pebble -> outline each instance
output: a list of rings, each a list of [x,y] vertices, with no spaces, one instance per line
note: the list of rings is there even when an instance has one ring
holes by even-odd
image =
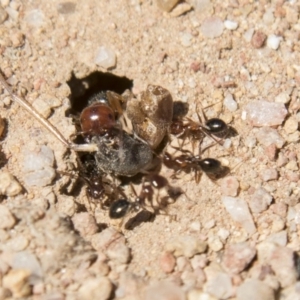
[[[225,28],[229,30],[236,30],[238,27],[238,23],[230,20],[225,20],[224,23]]]
[[[216,300],[218,299],[214,297],[208,293],[203,292],[202,290],[194,289],[192,290],[190,290],[187,295],[187,300]]]
[[[30,252],[28,251],[20,251],[13,256],[13,261],[12,259],[11,267],[14,269],[21,269],[28,270],[30,271],[30,275],[28,278],[28,282],[31,284],[36,284],[41,282],[44,276],[41,265],[36,256]]]
[[[260,187],[261,188],[256,189],[254,193],[250,196],[249,205],[250,208],[253,213],[259,213],[264,211],[268,208],[272,201],[272,197],[264,188]]]
[[[8,15],[6,11],[0,6],[0,24],[4,23],[7,19]]]
[[[224,105],[228,110],[232,112],[236,111],[238,107],[237,103],[234,99],[232,94],[228,93],[224,99]]]
[[[220,228],[218,232],[217,231],[217,235],[222,239],[220,240],[224,240],[223,241],[227,240],[228,236],[229,238],[230,233],[227,229],[223,228]]]
[[[0,204],[0,221],[1,219],[0,225],[0,229],[9,229],[13,228],[16,223],[16,220],[14,216],[10,211],[5,205]]]
[[[274,35],[275,34],[272,34],[268,36],[267,41],[267,47],[271,49],[276,50],[279,48],[280,43],[282,39],[282,37]]]
[[[245,109],[246,113],[246,118],[252,126],[262,127],[260,126],[272,126],[281,125],[285,118],[287,114],[287,110],[283,103],[279,103],[271,102],[261,100],[259,101],[253,101],[246,105]]]
[[[184,33],[182,33],[180,37],[181,44],[185,47],[188,47],[192,45],[193,37],[190,33],[186,32]]]
[[[53,167],[54,163],[54,155],[52,149],[44,145],[39,148],[34,150],[30,149],[23,149],[23,160],[22,169],[25,174],[24,181],[27,186],[35,186],[44,187],[52,183],[52,182],[55,177],[55,171]]]
[[[242,242],[244,243],[241,243],[230,245],[225,249],[222,260],[222,264],[224,268],[228,273],[233,274],[238,274],[244,270],[252,261],[254,258],[256,254],[256,252],[255,248],[250,246],[247,242]]]
[[[199,238],[191,236],[178,236],[167,242],[165,246],[165,250],[170,252],[174,252],[174,254],[176,257],[184,255],[186,257],[190,258],[197,254],[199,254],[205,252],[207,248],[207,244],[199,239]]]
[[[46,21],[45,16],[41,10],[37,9],[35,9],[28,11],[25,15],[24,20],[29,26],[38,28],[41,27],[45,26],[47,24]]]
[[[31,287],[28,281],[28,279],[30,275],[30,271],[25,269],[11,269],[8,274],[3,277],[3,281],[2,283],[3,287],[8,289],[12,292],[14,299],[29,296],[31,293]]]
[[[2,287],[0,287],[0,300],[3,300],[12,299],[11,296],[12,298],[12,293],[9,291],[10,290]]]
[[[113,287],[112,282],[111,284],[110,280],[105,277],[99,277],[95,278],[92,278],[85,281],[83,283],[79,289],[78,292],[78,298],[82,300],[91,300],[89,299],[105,300],[109,299],[112,293]]]
[[[222,199],[223,204],[228,213],[231,215],[232,219],[240,224],[250,235],[254,233],[257,230],[253,221],[252,215],[251,215],[247,204],[246,201],[240,198],[236,198],[227,196],[223,196]]]
[[[234,197],[237,196],[239,188],[239,183],[235,176],[228,176],[224,178],[221,183],[221,190],[222,194],[226,196],[230,196]]]
[[[285,230],[283,230],[272,234],[267,237],[265,241],[268,242],[270,242],[279,246],[286,246],[287,242],[287,231]]]
[[[215,277],[209,278],[209,279],[205,285],[205,291],[212,295],[218,299],[226,299],[232,296],[233,290],[231,279],[229,275],[223,272],[218,272]]]
[[[285,143],[285,141],[281,135],[280,135],[276,129],[268,127],[262,127],[261,129],[260,127],[256,133],[256,137],[260,144],[266,147],[271,146],[269,145],[275,144],[278,149],[282,148]]]
[[[237,300],[247,300],[251,299],[268,300],[275,300],[274,291],[267,285],[261,281],[256,279],[246,279],[246,281],[240,285],[237,289],[236,294]]]
[[[15,196],[21,193],[22,191],[22,187],[19,183],[15,178],[14,176],[9,173],[4,171],[0,171],[0,194],[6,196],[10,197]]]
[[[191,10],[192,10],[192,6],[188,3],[179,3],[172,11],[170,14],[172,17],[177,17],[182,15],[186,13]]]
[[[76,4],[72,2],[62,2],[57,4],[57,9],[58,13],[63,14],[70,14],[74,13],[76,8]]]
[[[221,241],[218,237],[214,237],[210,239],[209,238],[208,243],[209,247],[212,251],[217,252],[223,249],[223,243]]]
[[[292,92],[283,91],[285,92],[282,92],[275,97],[275,102],[280,103],[286,104],[289,103],[290,99],[290,93]]]
[[[94,61],[97,65],[103,68],[108,69],[112,68],[116,66],[116,55],[114,51],[110,47],[102,46],[98,48]]]
[[[176,264],[176,260],[174,256],[171,252],[164,252],[160,258],[160,266],[163,272],[165,273],[169,273],[173,272],[174,269]]]
[[[215,16],[211,16],[211,17],[206,18],[203,22],[201,26],[201,31],[204,36],[204,37],[211,38],[215,38],[221,36],[223,32],[223,29],[224,25],[222,21],[219,17]]]
[[[298,166],[297,161],[293,160],[291,161],[290,161],[286,164],[285,168],[286,166],[286,169],[294,171],[297,171],[299,169]]]
[[[110,259],[124,264],[128,262],[130,258],[130,250],[126,244],[124,236],[114,229],[112,228],[108,228],[99,233],[93,234],[91,241],[92,245],[96,250],[101,252],[104,251]]]
[[[285,289],[280,291],[280,294],[278,300],[299,300],[300,298],[300,281],[297,281],[296,283],[289,287]]]
[[[292,116],[293,117],[288,118],[285,123],[284,125],[284,129],[287,134],[289,134],[293,133],[298,130],[298,122],[296,117]]]
[[[89,236],[94,234],[99,231],[96,221],[95,217],[90,214],[87,212],[83,212],[81,213],[77,213],[72,217],[72,221],[75,229],[80,233],[80,235],[84,237]]]
[[[148,300],[154,300],[152,299],[159,300],[185,300],[185,295],[182,289],[178,286],[171,282],[167,281],[159,281],[149,286],[145,289],[145,293],[143,297],[141,297],[141,299]]]
[[[255,32],[252,36],[251,43],[253,47],[258,49],[259,48],[263,47],[265,41],[267,37],[263,32],[259,31],[255,31]]]
[[[276,276],[280,283],[282,288],[288,287],[296,282],[298,277],[298,273],[295,266],[295,254],[293,250],[286,247],[277,246],[274,250],[273,250],[270,258],[269,263],[276,275]]]
[[[5,248],[8,247],[6,248],[10,251],[16,252],[24,250],[28,247],[29,243],[29,241],[27,237],[20,235],[12,238],[6,243]]]
[[[25,38],[23,34],[21,32],[17,31],[18,32],[14,32],[10,35],[10,39],[12,43],[12,45],[15,49],[16,48],[23,46],[25,42]]]
[[[160,9],[164,11],[169,12],[175,7],[180,0],[156,0],[157,5]]]
[[[72,217],[75,213],[77,209],[77,205],[75,201],[73,196],[62,195],[64,196],[62,197],[58,197],[56,207],[59,212],[59,213],[64,214],[67,216]]]
[[[260,173],[260,176],[264,182],[270,181],[272,180],[276,180],[278,177],[278,171],[274,168],[269,168],[264,170],[263,169]]]

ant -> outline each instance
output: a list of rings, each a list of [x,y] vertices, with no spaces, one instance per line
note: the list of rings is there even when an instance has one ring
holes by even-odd
[[[154,214],[158,214],[162,208],[166,206],[169,203],[162,203],[167,198],[158,200],[159,193],[155,200],[154,198],[155,190],[159,191],[158,192],[164,188],[169,188],[168,194],[170,198],[175,199],[182,194],[182,190],[173,191],[174,188],[169,185],[168,180],[164,177],[160,175],[156,174],[152,174],[145,177],[141,190],[138,195],[132,186],[135,197],[134,201],[129,201],[128,199],[124,198],[114,201],[111,205],[109,209],[109,215],[111,219],[120,219],[124,217],[131,211],[138,211],[141,209],[148,210],[149,206],[152,209]]]
[[[215,137],[224,139],[225,138],[236,133],[233,128],[227,125],[222,119],[216,118],[212,118],[207,120],[206,119],[201,109],[202,119],[201,119],[197,109],[198,123],[189,118],[185,118],[185,121],[182,116],[175,116],[170,127],[170,133],[178,137],[179,138],[183,139],[183,143],[186,138],[189,137],[191,138],[192,142],[203,139],[204,135],[208,135],[209,136],[218,143],[220,142],[214,138]],[[206,120],[205,123],[201,120]]]
[[[174,170],[173,177],[177,173],[184,171],[187,173],[194,171],[195,173],[195,183],[199,183],[201,176],[201,171],[205,173],[207,176],[213,180],[216,180],[224,176],[228,173],[228,168],[223,166],[220,161],[215,159],[211,158],[200,159],[199,155],[195,156],[191,154],[182,154],[178,156],[173,157],[170,153],[166,152],[163,155],[162,161],[166,167]],[[187,150],[180,150],[183,152],[190,152]]]

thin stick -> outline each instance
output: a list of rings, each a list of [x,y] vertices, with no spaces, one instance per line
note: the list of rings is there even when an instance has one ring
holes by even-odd
[[[68,142],[64,137],[49,121],[42,117],[34,107],[24,99],[20,97],[19,97],[14,93],[13,93],[12,89],[7,83],[2,74],[0,72],[0,81],[5,90],[8,92],[12,99],[16,102],[26,110],[37,120],[51,133],[61,142],[69,149],[72,149],[76,151],[91,152],[95,152],[99,149],[98,148],[96,144],[85,144],[79,145],[71,143]]]

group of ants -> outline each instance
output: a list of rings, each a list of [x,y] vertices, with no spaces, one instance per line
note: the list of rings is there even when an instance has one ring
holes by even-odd
[[[27,110],[53,134],[70,149],[84,155],[78,155],[79,163],[79,175],[87,184],[88,197],[108,210],[109,218],[114,219],[122,219],[131,212],[149,211],[154,215],[161,213],[161,206],[157,196],[162,189],[169,189],[168,195],[175,200],[182,192],[174,191],[166,178],[160,174],[162,165],[173,170],[172,178],[176,178],[180,172],[193,173],[197,184],[200,180],[201,174],[204,173],[213,180],[219,179],[229,173],[229,169],[222,165],[220,161],[213,158],[200,158],[203,151],[201,147],[204,137],[208,136],[216,143],[222,143],[224,139],[232,134],[233,128],[218,118],[206,119],[202,111],[202,116],[197,112],[198,120],[194,121],[186,116],[183,112],[185,106],[172,101],[172,105],[166,114],[165,118],[171,121],[164,125],[164,136],[159,146],[154,149],[148,145],[147,138],[138,136],[133,123],[129,126],[132,130],[127,130],[127,126],[130,121],[126,115],[126,102],[122,96],[115,93],[102,92],[92,97],[75,122],[78,126],[78,133],[83,141],[83,145],[74,144],[67,141],[62,135],[49,121],[45,119],[23,98],[16,95],[0,73],[0,82],[13,99]],[[123,176],[122,172],[118,170],[115,163],[116,157],[112,154],[117,152],[117,166],[121,165],[123,159],[125,168],[134,166],[137,155],[143,157],[145,151],[151,152],[151,164],[147,164],[147,169],[137,169],[128,176]],[[117,185],[111,181],[115,178],[120,182],[129,182],[133,197],[126,196],[121,184]],[[166,151],[166,147],[170,142],[171,137],[175,137],[178,141],[178,147],[172,147],[176,151],[172,154]],[[141,186],[139,193],[134,189],[131,178],[140,178]],[[187,142],[192,142],[193,150],[197,144],[198,155],[196,155],[191,151],[183,148]],[[151,86],[155,89],[164,89],[158,86]],[[157,113],[159,114],[160,105],[158,102]],[[129,159],[125,156],[129,153]]]

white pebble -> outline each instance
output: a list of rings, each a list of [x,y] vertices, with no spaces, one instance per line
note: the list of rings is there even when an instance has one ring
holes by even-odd
[[[268,127],[262,127],[264,128],[260,128],[256,133],[256,137],[260,144],[266,147],[271,146],[269,145],[275,144],[278,149],[282,148],[285,142],[285,141],[276,129]]]
[[[298,131],[298,122],[296,118],[297,117],[291,116],[293,117],[288,118],[284,125],[284,129],[287,134],[289,134],[294,133],[297,129]]]
[[[271,34],[271,35],[268,36],[267,41],[267,45],[270,49],[277,50],[279,47],[280,43],[282,39],[282,37]]]
[[[26,13],[26,14],[24,18],[25,22],[29,25],[36,28],[41,27],[46,24],[45,17],[42,11],[38,9],[34,9]]]
[[[84,281],[78,291],[78,298],[82,300],[88,300],[92,299],[105,300],[109,299],[112,292],[113,286],[109,279],[105,277],[99,277],[95,278],[91,278]]]
[[[208,240],[208,244],[210,249],[215,252],[216,252],[220,251],[223,247],[223,243],[221,241],[218,237],[213,237],[213,238]]]
[[[255,279],[246,279],[246,281],[240,285],[237,289],[237,300],[247,300],[252,299],[269,300],[273,300],[275,299],[274,292],[270,287],[263,282],[259,280]]]
[[[288,92],[283,92],[279,94],[275,97],[275,102],[280,103],[282,103],[287,104],[290,100],[290,93]]]
[[[193,37],[190,33],[184,32],[186,33],[182,33],[180,37],[181,43],[184,47],[188,47],[192,45],[192,41]]]
[[[252,37],[254,33],[254,29],[252,28],[249,29],[245,32],[243,36],[246,42],[250,43],[252,39]]]
[[[114,51],[110,48],[105,46],[102,46],[98,48],[94,62],[101,67],[108,69],[111,68],[115,67],[116,63],[116,55]]]
[[[225,22],[224,20],[224,25],[226,29],[231,30],[236,30],[238,27],[238,23],[230,20],[226,20]]]
[[[215,16],[212,16],[205,19],[201,26],[201,31],[204,36],[208,38],[215,38],[221,36],[223,32],[223,27],[224,25],[222,21],[219,17]]]
[[[266,126],[272,126],[281,125],[285,118],[287,114],[287,109],[283,103],[277,103],[260,100],[261,101],[253,101],[246,105],[245,110],[247,114],[247,119],[252,126],[259,126],[257,127]]]
[[[235,198],[227,196],[223,196],[225,197],[222,197],[222,201],[227,211],[231,216],[233,220],[239,223],[249,234],[253,234],[256,230],[255,224],[254,224],[252,216],[250,213],[248,206],[246,201],[240,198]]]
[[[221,190],[223,195],[228,196],[233,196],[231,197],[237,196],[238,191],[239,187],[239,183],[235,176],[228,176],[224,178],[221,183]]]
[[[209,278],[205,286],[205,290],[209,293],[214,296],[218,299],[226,299],[232,296],[233,291],[232,282],[232,281],[229,275],[223,272],[220,272],[216,274],[211,278]]]
[[[263,181],[268,182],[266,181],[275,180],[278,178],[278,171],[276,169],[272,168],[268,168],[263,170],[262,170],[260,174],[261,177]]]
[[[272,197],[263,187],[259,188],[251,195],[249,203],[250,208],[253,213],[259,213],[264,211],[268,208],[272,201]]]
[[[228,110],[232,112],[236,111],[238,107],[237,103],[234,99],[232,95],[233,94],[228,93],[224,99],[224,105]]]

